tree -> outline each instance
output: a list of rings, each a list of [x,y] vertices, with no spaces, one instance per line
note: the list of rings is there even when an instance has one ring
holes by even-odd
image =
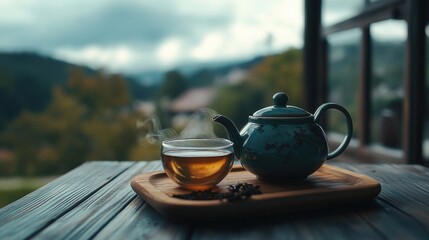
[[[265,94],[264,100],[266,105],[272,105],[272,96],[277,92],[284,92],[289,96],[290,104],[300,106],[302,106],[304,102],[304,95],[302,79],[302,50],[292,48],[280,54],[266,57],[262,62],[254,66],[250,71],[250,83],[264,90]]]
[[[264,106],[264,92],[257,88],[242,81],[241,83],[233,85],[226,85],[221,88],[216,98],[211,107],[217,111],[221,114],[226,116],[232,120],[240,130],[248,121],[248,116],[253,114],[256,111]]]
[[[299,106],[303,104],[304,99],[303,95],[302,72],[302,52],[298,49],[289,49],[283,53],[266,57],[259,63],[255,65],[250,69],[250,73],[247,80],[237,84],[222,87],[214,103],[211,107],[220,113],[225,115],[234,121],[238,128],[243,127],[248,121],[248,117],[261,108],[273,105],[272,98],[276,92],[284,92],[289,96],[290,104]]]
[[[3,74],[0,75],[0,102],[3,104],[0,104],[0,131],[4,129],[13,119],[19,115],[21,111],[40,111],[44,109],[50,100],[51,97],[49,88],[38,82],[33,76],[26,74],[22,74],[19,76],[15,76],[12,74]]]
[[[2,139],[14,150],[18,168],[17,172],[24,175],[28,174],[32,175],[37,174],[52,174],[66,171],[76,166],[84,161],[87,147],[86,140],[79,131],[82,117],[86,113],[85,108],[78,103],[73,97],[67,96],[61,88],[54,88],[53,101],[46,111],[39,113],[24,112],[17,118],[5,132]]]
[[[67,88],[59,87],[54,87],[52,101],[45,111],[37,113],[25,112],[19,115],[1,137],[2,144],[15,152],[15,159],[17,163],[17,173],[24,175],[51,174],[63,173],[88,160],[126,160],[131,151],[137,143],[137,131],[135,125],[137,118],[134,114],[122,110],[129,104],[130,98],[124,80],[118,75],[107,75],[101,72],[94,76],[88,76],[81,72],[76,72],[69,78]]]
[[[82,104],[83,104],[93,111],[99,112],[108,109],[116,109],[125,105],[129,102],[131,98],[125,80],[119,75],[107,75],[105,72],[101,71],[94,75],[87,75],[81,70],[77,69],[71,72],[71,76],[67,82],[67,89],[71,94],[76,96]]]
[[[196,72],[191,76],[190,75],[189,81],[193,88],[194,87],[202,87],[209,86],[213,85],[216,75],[214,71],[206,68],[202,68],[204,69],[199,70]]]
[[[188,84],[186,80],[178,70],[171,70],[166,73],[163,82],[158,91],[156,97],[155,102],[156,110],[156,114],[160,121],[161,125],[166,127],[170,126],[170,118],[168,108],[169,102],[179,96],[188,89]]]
[[[177,97],[188,89],[188,84],[186,80],[178,70],[171,70],[166,73],[162,84],[159,89],[157,94],[157,98],[158,100],[162,98],[164,98],[173,99]]]

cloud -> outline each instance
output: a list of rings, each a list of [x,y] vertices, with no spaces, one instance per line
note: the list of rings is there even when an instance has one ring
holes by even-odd
[[[353,1],[335,0],[332,0],[328,1],[324,1],[322,8],[322,20],[323,24],[328,25],[330,25],[343,20],[352,16],[360,12],[363,8],[365,3],[364,2],[366,1]]]
[[[104,3],[99,1],[99,5],[93,4],[89,6],[81,0],[72,5],[73,1],[60,1],[60,3],[45,0],[40,3],[44,8],[40,6],[33,11],[27,9],[33,7],[32,1],[24,8],[15,6],[18,18],[14,15],[0,17],[0,27],[7,29],[7,36],[11,45],[15,44],[39,47],[44,44],[52,46],[60,46],[65,45],[71,47],[81,46],[87,44],[115,45],[116,43],[139,44],[144,43],[149,44],[171,36],[178,35],[194,38],[207,27],[211,28],[222,27],[228,23],[231,17],[227,11],[209,15],[193,14],[189,11],[177,11],[176,7],[179,3],[174,1],[174,4],[168,4],[169,1],[153,2],[144,4],[137,1],[108,1]],[[29,39],[17,39],[13,36],[22,31],[26,30]],[[28,41],[31,37],[32,41]]]
[[[170,66],[178,61],[183,54],[182,50],[182,46],[183,44],[181,40],[177,38],[170,38],[172,39],[168,39],[160,44],[155,53],[157,58],[160,62],[161,65],[166,66]]]
[[[390,19],[385,21],[376,23],[372,25],[370,30],[371,34],[374,39],[374,40],[383,41],[406,41],[407,35],[407,25],[405,21],[399,20],[394,20]]]
[[[114,0],[65,0],[61,1],[43,0],[0,0],[0,9],[4,10],[0,18],[0,31],[3,35],[0,39],[0,51],[20,51],[24,50],[37,51],[59,57],[65,60],[97,67],[103,67],[120,71],[138,71],[154,68],[169,68],[184,63],[242,58],[272,51],[278,51],[292,45],[301,46],[302,13],[302,1],[288,0],[273,0],[250,3],[244,0],[231,1],[227,0],[209,1],[190,0],[186,1],[173,0],[151,1],[130,0],[126,1]],[[272,40],[267,44],[267,36],[271,36]]]
[[[125,46],[121,46],[114,48],[103,48],[96,45],[88,46],[79,49],[67,48],[61,48],[57,50],[53,53],[54,56],[63,59],[67,59],[80,64],[85,65],[91,65],[95,63],[101,67],[106,66],[110,66],[110,69],[114,71],[119,71],[127,68],[132,63],[134,59],[134,55],[131,49]]]
[[[206,34],[205,34],[200,41],[190,52],[190,56],[196,60],[208,60],[212,59],[218,55],[219,51],[223,51],[226,44],[227,39],[225,36],[218,32],[211,32]]]

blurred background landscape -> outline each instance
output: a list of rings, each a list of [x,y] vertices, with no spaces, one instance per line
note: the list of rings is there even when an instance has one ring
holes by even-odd
[[[271,96],[278,91],[286,91],[296,106],[302,103],[301,81],[303,5],[302,1],[273,1],[249,5],[247,1],[183,2],[172,0],[151,3],[138,1],[62,1],[0,1],[0,8],[4,10],[0,18],[0,108],[0,207],[29,192],[87,161],[107,160],[122,161],[143,161],[159,159],[159,142],[148,141],[142,136],[157,127],[156,132],[168,129],[180,133],[202,108],[230,116],[241,128],[247,121],[247,116],[261,108],[272,104]],[[222,129],[215,128],[216,135],[226,136]]]
[[[248,115],[265,106],[272,105],[271,96],[279,89],[291,89],[289,95],[299,105],[302,98],[300,90],[301,66],[301,50],[291,48],[282,53],[252,59],[248,61],[224,66],[199,68],[187,73],[176,68],[162,73],[158,82],[152,85],[143,85],[134,78],[121,74],[111,74],[103,70],[95,70],[33,53],[4,53],[0,55],[0,90],[1,104],[0,167],[0,176],[48,176],[62,174],[89,160],[114,160],[118,161],[133,160],[139,161],[159,159],[159,144],[139,141],[139,134],[142,130],[137,128],[137,123],[156,116],[162,128],[170,128],[178,132],[185,128],[191,116],[202,108],[209,108],[231,117],[241,128],[246,123]],[[286,74],[290,87],[282,80]]]
[[[177,132],[186,126],[187,118],[202,108],[209,108],[231,117],[242,127],[247,121],[247,116],[265,106],[272,105],[271,98],[277,89],[290,89],[290,96],[299,106],[302,96],[300,87],[301,69],[301,51],[297,49],[290,49],[282,53],[253,59],[249,61],[215,68],[196,69],[187,75],[179,69],[170,70],[163,73],[158,84],[146,86],[131,77],[119,74],[110,74],[103,70],[93,70],[87,67],[79,66],[31,53],[0,54],[1,71],[1,96],[3,104],[1,110],[1,147],[2,155],[1,175],[19,175],[28,176],[58,174],[64,173],[88,160],[152,160],[159,159],[159,152],[150,149],[160,147],[155,144],[141,145],[137,123],[153,117],[157,118],[163,128],[171,128]],[[286,74],[288,79],[286,83],[282,80]]]

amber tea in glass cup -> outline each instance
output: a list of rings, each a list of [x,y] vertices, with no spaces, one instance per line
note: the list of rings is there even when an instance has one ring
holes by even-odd
[[[234,162],[233,149],[233,142],[226,139],[216,138],[212,139],[187,139],[167,140],[162,143],[161,156],[164,169],[169,178],[184,188],[191,190],[205,190],[213,188],[221,181],[222,181],[232,168]]]

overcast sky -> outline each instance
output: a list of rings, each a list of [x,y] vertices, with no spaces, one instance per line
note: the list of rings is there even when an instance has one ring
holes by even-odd
[[[153,69],[166,69],[188,63],[251,58],[257,55],[285,50],[290,47],[302,47],[303,15],[303,4],[301,0],[268,0],[264,1],[230,0],[116,0],[0,0],[0,51],[35,51],[71,62],[88,65],[96,68],[103,67],[113,71],[138,72]]]

